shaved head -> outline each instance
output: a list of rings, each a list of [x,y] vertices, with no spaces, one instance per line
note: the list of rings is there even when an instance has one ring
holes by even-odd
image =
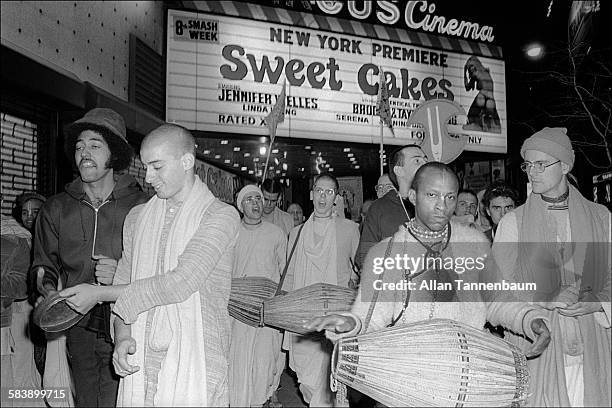
[[[177,158],[185,154],[192,154],[195,158],[196,152],[195,153],[196,146],[195,139],[191,133],[185,128],[181,126],[173,124],[165,124],[160,126],[148,134],[144,139],[141,146],[141,150],[147,147],[154,145],[156,146],[163,145],[165,149],[170,149],[167,151]]]

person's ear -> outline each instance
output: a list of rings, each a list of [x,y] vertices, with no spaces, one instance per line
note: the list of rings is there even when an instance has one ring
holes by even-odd
[[[194,167],[195,165],[195,158],[193,154],[191,153],[185,153],[181,158],[181,163],[183,167],[184,170],[186,171]]]
[[[408,198],[411,203],[415,206],[416,206],[416,190],[415,190],[411,188],[408,193]]]
[[[561,162],[562,173],[565,175],[567,175],[570,171],[571,169],[569,165],[563,162]]]

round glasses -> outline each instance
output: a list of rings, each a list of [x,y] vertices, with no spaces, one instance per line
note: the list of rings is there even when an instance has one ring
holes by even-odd
[[[313,189],[314,192],[320,196],[326,195],[324,196],[330,196],[335,195],[335,189],[323,189],[319,187]]]
[[[259,196],[253,196],[249,197],[244,200],[247,204],[260,203],[262,202],[262,197],[258,195]]]
[[[530,174],[529,173],[532,167],[534,169],[536,173],[543,173],[547,167],[549,167],[560,162],[560,160],[556,161],[548,164],[547,163],[546,161],[538,161],[532,162],[526,161],[522,163],[521,163],[520,167],[522,171],[528,174]]]

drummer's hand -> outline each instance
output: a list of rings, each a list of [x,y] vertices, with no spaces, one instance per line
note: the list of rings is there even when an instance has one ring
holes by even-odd
[[[42,295],[37,298],[34,306],[36,307],[38,306],[45,300],[45,296]],[[59,291],[47,288],[46,292],[49,297],[53,295],[55,293]]]
[[[527,358],[531,358],[539,356],[547,347],[551,340],[551,335],[549,330],[543,319],[537,318],[531,321],[531,328],[536,336],[534,343],[525,351],[525,355]]]
[[[85,314],[95,306],[99,301],[99,290],[102,288],[91,284],[84,283],[65,289],[60,292],[60,296],[67,298],[66,303],[77,312],[81,314]]]
[[[603,310],[601,302],[597,298],[591,291],[586,291],[581,294],[577,302],[573,304],[558,309],[559,314],[566,316],[573,317],[595,313]]]
[[[113,279],[118,263],[118,261],[112,258],[107,257],[103,255],[96,255],[92,258],[96,260],[95,273],[96,281],[103,285],[112,285]]]
[[[117,341],[116,341],[113,354],[113,364],[116,374],[121,377],[125,377],[134,373],[140,370],[140,366],[133,366],[129,364],[127,359],[128,355],[134,354],[136,351],[136,342],[134,338],[130,337],[126,337]]]
[[[336,314],[332,314],[322,317],[315,318],[303,325],[304,329],[317,331],[328,330],[332,331],[336,333],[344,333],[352,331],[356,327],[356,322],[351,318],[347,316]]]

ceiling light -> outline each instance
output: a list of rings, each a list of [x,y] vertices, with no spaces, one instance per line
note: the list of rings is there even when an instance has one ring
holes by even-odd
[[[218,154],[213,157],[216,159],[220,159],[221,157],[222,156]]]
[[[267,142],[267,138],[265,136],[261,136],[263,137],[260,137],[260,141],[261,143],[265,143]]]
[[[282,166],[283,170],[285,170],[285,172],[288,168],[288,167],[287,163],[283,163]]]
[[[257,171],[257,176],[261,176],[263,173],[264,172],[260,169],[258,170]]]
[[[277,166],[279,163],[279,162],[278,158],[274,158],[274,161]]]
[[[328,170],[329,172],[333,172],[334,170],[334,169],[330,167]]]
[[[204,149],[203,154],[207,155],[210,154],[210,150],[205,150]]]
[[[276,154],[280,151],[277,149],[273,149],[272,152],[274,154]]]
[[[259,162],[260,159],[258,157],[254,157],[256,158],[253,158],[254,163],[255,162]]]
[[[361,167],[359,165],[355,165],[354,167],[355,169],[359,169]]]
[[[347,157],[351,158],[349,157],[354,157],[354,154],[353,153],[349,153],[348,152]]]
[[[222,140],[219,142],[223,145],[224,145],[228,144],[228,140]]]
[[[263,147],[260,147],[259,151],[260,155],[265,155],[267,151],[267,148],[265,146],[261,146]]]
[[[285,177],[286,175],[285,171],[284,173],[283,171],[282,176]]]
[[[280,174],[281,172],[281,170],[276,170],[276,174]]]
[[[254,171],[252,170],[248,170],[248,174],[254,174]]]
[[[354,157],[352,157],[348,159],[352,162],[356,161],[356,158]]]
[[[344,147],[343,152],[350,152],[350,148],[345,148]]]
[[[311,155],[316,155],[316,151],[311,151]]]
[[[229,164],[230,162],[230,160],[229,159],[225,159],[224,162],[225,164]]]
[[[250,153],[246,152],[244,153],[244,157],[249,157],[252,155]]]
[[[239,167],[239,163],[233,163],[233,167]]]
[[[542,57],[544,50],[543,46],[537,43],[533,43],[527,46],[525,51],[528,57],[532,59],[537,59],[541,57]]]
[[[306,149],[304,150],[311,150],[311,146],[307,145],[303,147]]]
[[[242,166],[241,169],[241,171],[246,171],[247,169],[247,167],[246,166]]]
[[[233,148],[233,149],[234,152],[238,152],[242,149],[238,146],[237,146]]]

